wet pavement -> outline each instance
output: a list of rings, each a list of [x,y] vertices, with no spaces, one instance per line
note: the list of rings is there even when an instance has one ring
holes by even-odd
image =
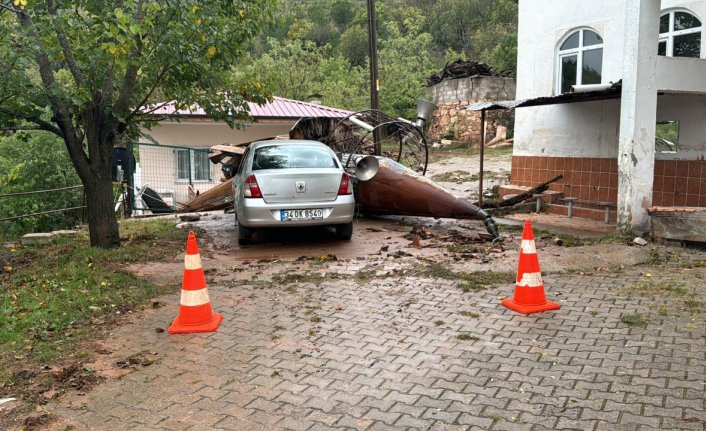
[[[53,429],[153,430],[393,430],[641,430],[664,429],[704,430],[706,419],[704,401],[706,370],[706,253],[695,250],[652,246],[641,248],[612,244],[557,249],[547,240],[537,239],[548,298],[560,303],[560,310],[525,316],[504,308],[499,301],[512,293],[514,283],[502,280],[485,288],[468,274],[515,273],[519,235],[508,239],[506,250],[494,253],[482,248],[474,255],[453,253],[430,237],[415,249],[396,220],[378,220],[356,226],[356,233],[367,232],[375,239],[346,255],[338,242],[324,240],[319,250],[307,240],[293,238],[277,256],[278,245],[269,241],[240,250],[224,232],[212,234],[213,244],[201,245],[211,302],[225,318],[217,333],[168,336],[164,331],[177,314],[178,294],[158,299],[165,306],[146,311],[143,319],[117,329],[102,344],[105,354],[98,362],[109,365],[129,356],[149,359],[135,362],[129,373],[109,380],[87,394],[66,396],[47,408],[56,418]],[[141,270],[147,275],[180,282],[180,261]],[[615,248],[618,262],[598,262],[596,247]]]

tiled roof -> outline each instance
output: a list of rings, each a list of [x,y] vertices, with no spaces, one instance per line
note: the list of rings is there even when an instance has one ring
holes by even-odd
[[[304,117],[319,117],[342,118],[354,113],[352,112],[317,104],[299,101],[275,96],[273,101],[262,106],[257,105],[256,103],[248,102],[250,113],[255,120],[262,119],[298,119]],[[185,116],[207,116],[206,112],[198,106],[190,109],[175,110],[175,102],[171,102],[151,112],[154,115]],[[149,107],[144,110],[150,110]]]

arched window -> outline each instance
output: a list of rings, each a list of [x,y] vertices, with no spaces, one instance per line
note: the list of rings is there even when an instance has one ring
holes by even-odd
[[[560,46],[558,53],[558,58],[559,78],[557,88],[560,93],[567,93],[572,85],[591,84],[601,84],[603,44],[603,41],[600,35],[593,31],[588,29],[582,29],[574,32],[569,35]]]
[[[702,25],[700,20],[689,12],[677,10],[665,13],[660,17],[660,21],[658,51],[659,55],[671,57],[688,57],[699,58],[701,50],[701,37]]]

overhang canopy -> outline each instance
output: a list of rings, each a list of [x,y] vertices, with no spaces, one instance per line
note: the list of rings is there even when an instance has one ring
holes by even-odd
[[[479,102],[467,105],[466,109],[470,111],[482,111],[504,109],[509,109],[525,107],[582,102],[613,99],[619,99],[621,96],[621,81],[618,81],[606,89],[596,91],[574,92],[566,93],[555,96],[541,97],[530,99],[515,100],[509,101]]]

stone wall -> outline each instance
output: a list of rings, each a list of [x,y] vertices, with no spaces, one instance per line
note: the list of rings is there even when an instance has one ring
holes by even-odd
[[[450,139],[460,141],[476,147],[480,142],[480,112],[467,111],[465,107],[471,103],[487,101],[513,100],[515,96],[515,78],[482,76],[448,80],[442,82],[427,89],[427,97],[438,106],[427,130],[427,135],[430,140]],[[508,128],[511,134],[514,124],[514,113],[510,110],[487,111],[486,120],[486,141],[490,141],[495,135],[496,125],[502,125]]]

